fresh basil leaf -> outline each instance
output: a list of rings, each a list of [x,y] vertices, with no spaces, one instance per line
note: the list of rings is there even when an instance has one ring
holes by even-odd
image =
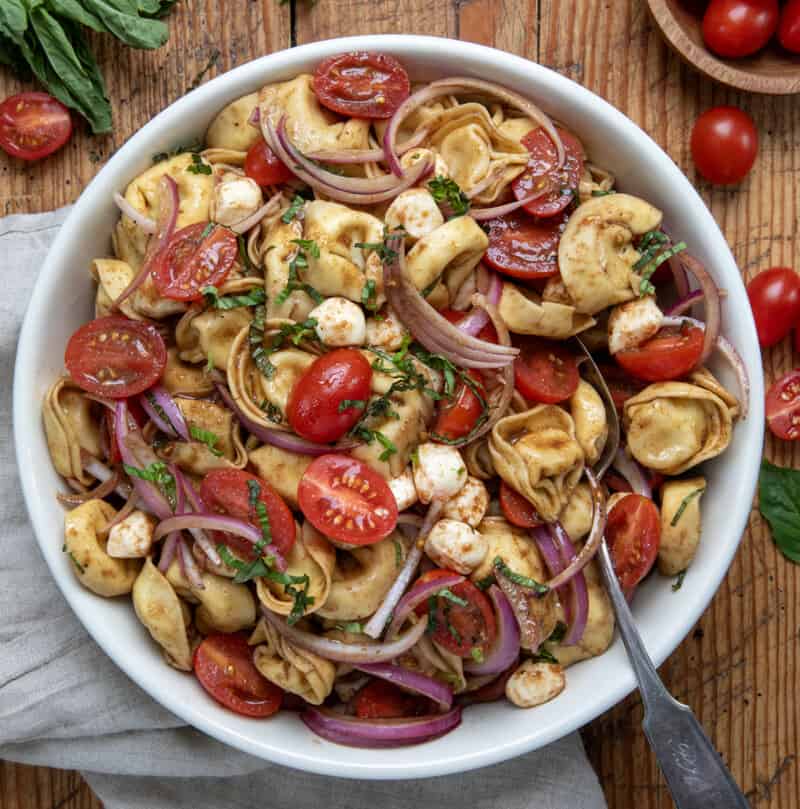
[[[220,439],[218,435],[210,431],[201,428],[191,424],[190,429],[190,436],[197,441],[203,443],[213,455],[220,457],[223,455],[223,451],[217,448],[216,445]]]
[[[122,11],[107,0],[83,0],[84,5],[100,18],[111,33],[123,42],[133,47],[145,49],[154,49],[160,47],[167,41],[169,33],[167,25],[159,20],[144,18]]]
[[[97,32],[110,32],[100,19],[77,0],[46,0],[47,7],[57,16],[72,20]]]
[[[533,590],[537,595],[541,596],[545,595],[550,591],[548,587],[532,578],[516,572],[511,569],[500,556],[496,556],[493,562],[493,566],[508,580],[524,588]]]
[[[782,553],[789,559],[795,562],[800,562],[800,470],[779,467],[764,459],[762,463],[759,481],[759,510],[770,526],[774,542]]]

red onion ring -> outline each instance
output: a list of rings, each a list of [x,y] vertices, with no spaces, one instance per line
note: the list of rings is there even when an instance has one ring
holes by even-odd
[[[144,232],[150,234],[156,233],[157,225],[155,221],[140,212],[119,193],[115,192],[113,196],[114,201],[121,213],[130,219]]]
[[[190,433],[184,417],[180,409],[168,391],[159,385],[155,385],[139,396],[139,403],[160,431],[175,439],[179,438],[185,441],[191,441]],[[155,406],[150,399],[151,395],[155,400]],[[166,421],[162,416],[162,411],[166,416]]]
[[[444,505],[442,501],[435,500],[431,503],[425,518],[420,527],[414,542],[400,571],[380,606],[364,627],[364,633],[373,638],[378,638],[382,632],[400,599],[410,583],[422,557],[424,542],[433,526],[438,520]],[[392,637],[390,632],[386,637]]]
[[[243,520],[225,515],[209,513],[201,514],[193,513],[191,514],[178,514],[162,520],[155,528],[153,538],[154,542],[174,531],[190,530],[196,528],[224,531],[243,538],[255,545],[262,540],[261,531],[251,524]],[[272,545],[267,545],[264,550],[272,557],[274,566],[280,571],[285,571],[287,567],[286,560],[278,550]]]
[[[192,511],[196,513],[209,513],[207,508],[189,480],[176,465],[170,464],[169,469],[175,479],[180,499],[180,507],[176,509],[176,514],[184,514]],[[188,528],[197,544],[212,564],[221,565],[222,560],[207,534],[201,528]],[[188,509],[183,505],[186,501],[189,505]]]
[[[456,698],[457,704],[464,706],[496,701],[505,697],[505,688],[508,681],[518,666],[518,657],[505,671],[498,675],[490,675],[476,678],[472,681],[468,681],[467,688],[469,692],[460,694]]]
[[[177,551],[181,572],[191,585],[197,589],[205,589],[205,587],[199,567],[183,537],[179,535],[177,542]]]
[[[732,367],[737,378],[737,382],[740,390],[740,416],[742,420],[746,419],[749,412],[749,398],[750,386],[749,375],[741,357],[736,349],[721,333],[717,338],[715,346],[720,353]],[[678,318],[665,317],[661,324],[665,326],[680,327],[685,321],[696,327],[705,329],[705,323],[690,317],[682,316]]]
[[[346,150],[337,150],[321,151],[306,153],[306,157],[312,160],[332,164],[361,164],[369,162],[383,162],[387,160],[384,148],[376,148],[374,149]],[[397,154],[402,155],[421,144],[429,132],[427,128],[423,128],[413,134],[402,146],[397,147]]]
[[[362,664],[355,666],[358,670],[394,684],[406,690],[428,698],[438,703],[443,711],[448,711],[452,707],[453,699],[452,690],[446,685],[424,674],[407,669],[403,667],[389,663],[379,663],[375,664]]]
[[[177,551],[178,542],[180,538],[179,532],[174,532],[167,537],[162,547],[159,561],[158,568],[162,573],[166,573],[172,562],[175,558]]]
[[[275,614],[262,605],[262,613],[268,622],[272,624],[279,633],[286,638],[289,642],[331,661],[355,664],[388,662],[400,656],[417,643],[426,630],[426,621],[419,621],[402,636],[391,642],[375,644],[349,644],[300,630],[294,626],[289,626],[284,618]]]
[[[471,336],[476,337],[485,326],[489,323],[490,319],[488,311],[484,308],[480,307],[475,307],[461,320],[456,325],[457,329]],[[486,301],[495,307],[499,302],[502,292],[502,284],[497,273],[490,271]]]
[[[593,503],[593,518],[590,533],[582,549],[562,571],[544,584],[551,589],[558,589],[569,581],[589,563],[595,555],[602,541],[605,532],[606,522],[606,500],[595,474],[588,467],[584,470],[589,484]]]
[[[111,307],[112,311],[118,310],[119,306],[144,283],[149,274],[153,260],[168,244],[175,230],[179,211],[179,196],[177,183],[170,175],[164,174],[160,181],[160,202],[156,233],[149,241],[144,259],[141,268],[128,285],[113,303]]]
[[[360,442],[354,441],[342,441],[335,445],[324,445],[315,443],[302,438],[292,433],[280,430],[274,430],[260,425],[249,418],[236,403],[228,388],[220,382],[215,381],[215,387],[226,405],[235,415],[245,429],[259,440],[263,442],[291,452],[312,456],[318,456],[333,452],[346,452],[358,446]]]
[[[113,475],[113,470],[81,449],[81,462],[84,470],[100,481],[104,481]],[[130,496],[133,488],[127,481],[121,480],[117,485],[115,490],[119,496],[127,500]]]
[[[652,488],[646,474],[643,469],[636,460],[629,456],[622,446],[618,449],[612,464],[615,470],[621,474],[630,485],[633,492],[652,500],[653,498]]]
[[[248,123],[252,126],[256,128],[260,128],[260,106],[256,105],[248,118]]]
[[[520,630],[510,603],[505,595],[499,587],[493,584],[488,588],[488,594],[493,604],[495,610],[497,623],[497,634],[493,645],[482,662],[464,661],[464,671],[474,675],[480,675],[499,674],[508,668],[518,657],[520,646]]]
[[[704,299],[704,294],[702,290],[697,289],[685,296],[681,297],[681,299],[671,307],[664,311],[664,315],[670,317],[676,317],[682,314],[688,310],[695,304]]]
[[[109,522],[106,528],[107,531],[127,518],[135,509],[138,503],[138,494],[132,488],[130,497],[126,501],[122,508],[118,511],[114,518]]]
[[[447,320],[425,300],[406,276],[404,246],[403,240],[393,236],[390,252],[383,265],[384,287],[389,304],[403,323],[427,350],[439,353],[460,366],[468,368],[496,368],[510,365],[519,352],[515,347],[496,345],[465,334]]]
[[[506,597],[511,609],[518,627],[519,637],[519,645],[523,648],[533,651],[537,650],[544,639],[541,635],[541,627],[535,616],[531,615],[531,599],[536,597],[531,590],[512,581],[505,576],[502,570],[496,569],[494,575],[501,590]]]
[[[549,190],[546,188],[530,194],[518,200],[500,205],[486,208],[471,208],[468,215],[477,221],[485,221],[506,215],[513,212],[535,200],[543,196]]]
[[[386,635],[387,638],[391,638],[400,630],[406,619],[417,606],[425,601],[431,596],[443,589],[453,587],[466,579],[463,575],[452,573],[447,576],[443,576],[429,581],[418,582],[399,602]]]
[[[684,298],[689,294],[690,290],[688,277],[686,271],[680,261],[679,255],[675,254],[668,259],[668,265],[673,277],[673,281],[679,298]]]
[[[283,194],[280,192],[271,197],[268,201],[252,214],[244,219],[232,225],[230,229],[235,233],[239,235],[243,234],[260,223],[264,217],[277,212],[283,203]]]
[[[103,499],[112,493],[118,485],[121,479],[120,474],[118,470],[113,470],[110,476],[101,482],[93,489],[80,493],[70,494],[58,493],[56,497],[61,504],[74,506],[79,505],[93,499]]]
[[[329,741],[348,746],[370,748],[388,748],[424,742],[445,734],[457,727],[461,720],[461,708],[457,707],[444,714],[427,717],[403,719],[376,719],[370,720],[347,717],[323,708],[312,707],[306,710],[300,717],[310,730]]]
[[[720,334],[721,322],[721,303],[719,290],[715,282],[702,263],[690,254],[684,252],[679,255],[683,265],[698,282],[704,295],[705,305],[705,320],[706,324],[703,348],[696,367],[703,365],[711,353]]]

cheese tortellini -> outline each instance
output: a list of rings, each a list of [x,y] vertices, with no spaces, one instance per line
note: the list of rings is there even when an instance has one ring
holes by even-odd
[[[661,536],[658,555],[658,564],[659,572],[668,576],[677,575],[688,568],[695,556],[701,536],[701,500],[706,488],[706,478],[696,477],[665,482],[661,489]]]
[[[565,339],[586,330],[595,324],[595,320],[590,315],[579,313],[573,305],[545,299],[531,289],[523,289],[506,280],[503,285],[499,306],[499,312],[510,331],[520,334],[533,335],[553,339]]]

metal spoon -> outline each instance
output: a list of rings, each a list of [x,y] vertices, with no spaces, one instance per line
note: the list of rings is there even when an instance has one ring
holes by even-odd
[[[603,539],[597,555],[607,590],[616,613],[617,625],[635,674],[644,707],[643,729],[669,788],[677,809],[749,809],[749,804],[690,708],[674,699],[665,688],[643,643],[615,573],[607,542]],[[602,375],[589,352],[578,338],[573,338],[577,348],[586,359],[582,369],[584,375],[600,394],[606,408],[609,427],[609,435],[603,453],[593,469],[599,479],[604,475],[616,454],[620,441],[620,426],[616,408]]]

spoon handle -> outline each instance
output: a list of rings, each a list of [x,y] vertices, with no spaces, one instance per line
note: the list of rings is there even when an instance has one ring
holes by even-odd
[[[665,688],[644,646],[614,571],[607,544],[604,539],[597,554],[608,592],[615,610],[619,630],[637,679],[645,711],[643,728],[678,809],[749,809],[750,805],[689,707],[676,701]]]

